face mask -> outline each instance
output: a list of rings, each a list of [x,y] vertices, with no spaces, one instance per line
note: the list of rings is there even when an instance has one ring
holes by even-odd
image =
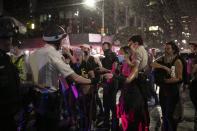
[[[124,55],[118,55],[118,59],[121,64],[124,60]]]

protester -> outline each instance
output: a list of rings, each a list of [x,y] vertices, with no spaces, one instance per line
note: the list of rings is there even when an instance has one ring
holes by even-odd
[[[105,83],[103,89],[103,97],[104,115],[104,126],[109,129],[116,130],[116,129],[118,125],[118,121],[116,115],[116,94],[118,89],[114,88],[116,87],[112,81],[108,80],[105,79],[104,82]],[[118,62],[118,58],[114,52],[112,52],[112,47],[111,43],[107,42],[104,42],[102,45],[102,47],[104,54],[105,57],[101,60],[103,67],[106,71],[115,73],[115,71],[117,67],[119,60]],[[112,113],[112,125],[110,125],[110,110]]]
[[[189,88],[190,90],[190,97],[193,104],[195,108],[195,115],[194,122],[195,122],[194,126],[194,130],[197,130],[197,98],[196,94],[197,90],[196,86],[197,84],[197,43],[193,42],[194,43],[189,43],[192,51],[192,57],[191,55],[192,59],[192,73],[191,71],[192,78],[191,83]]]
[[[148,109],[147,98],[147,88],[149,88],[151,87],[147,87],[147,76],[145,72],[146,72],[148,61],[148,54],[146,50],[145,49],[142,37],[139,35],[133,35],[129,40],[128,46],[129,46],[134,55],[134,60],[133,62],[129,60],[129,58],[126,59],[127,63],[131,66],[134,71],[128,78],[131,83],[134,82],[134,86],[138,86],[136,87],[139,88],[143,101],[139,102],[139,103],[144,105],[140,110],[140,115],[139,119],[135,119],[138,120],[138,125],[140,121],[142,125],[142,130],[148,130],[150,121]],[[135,126],[137,126],[136,124]]]
[[[142,95],[138,86],[136,77],[137,75],[137,68],[134,67],[136,66],[130,67],[126,60],[123,64],[122,68],[121,73],[125,78],[125,82],[123,82],[121,91],[120,102],[118,106],[118,115],[121,120],[122,127],[123,131],[128,131],[133,130],[138,131],[143,130],[143,117],[144,101]],[[129,58],[131,63],[133,63],[135,60],[135,53],[131,52],[130,48],[126,46],[127,47],[123,47],[125,60],[126,59]],[[131,77],[133,77],[132,80],[131,79],[130,81]],[[124,80],[119,80],[122,81]]]
[[[162,69],[167,72],[163,78],[163,80],[160,84],[159,98],[162,111],[163,123],[163,130],[166,131],[176,131],[177,129],[177,122],[173,117],[176,106],[179,100],[179,89],[180,83],[182,80],[183,65],[179,57],[179,49],[177,45],[173,42],[171,41],[165,44],[165,53],[164,57],[162,57],[157,61],[155,61],[152,65],[152,67],[158,69],[156,68]],[[156,72],[160,75],[164,75],[163,74],[159,74],[159,72]],[[157,79],[159,78],[154,78]]]

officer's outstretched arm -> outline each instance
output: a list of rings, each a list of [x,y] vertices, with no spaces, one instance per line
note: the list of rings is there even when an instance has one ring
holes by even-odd
[[[91,80],[89,79],[87,79],[75,73],[72,73],[72,74],[68,76],[68,78],[74,81],[79,84],[91,84]]]

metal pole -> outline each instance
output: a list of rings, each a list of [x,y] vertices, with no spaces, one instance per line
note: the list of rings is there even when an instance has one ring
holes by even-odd
[[[104,8],[105,4],[104,0],[102,2],[102,30],[101,34],[104,35],[105,33],[105,13],[104,10],[105,12]]]
[[[0,0],[0,16],[3,15],[3,0]]]

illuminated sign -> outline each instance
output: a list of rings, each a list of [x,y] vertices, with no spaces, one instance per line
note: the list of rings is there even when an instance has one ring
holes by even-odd
[[[158,31],[159,30],[159,26],[150,26],[149,29],[149,31]]]

